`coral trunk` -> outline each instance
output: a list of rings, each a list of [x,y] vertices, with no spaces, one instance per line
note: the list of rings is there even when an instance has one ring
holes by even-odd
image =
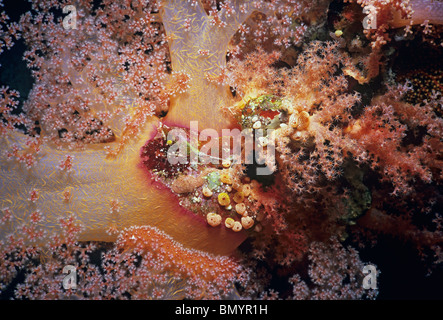
[[[234,234],[224,227],[216,228],[209,227],[203,218],[197,217],[179,205],[177,197],[169,189],[154,182],[143,169],[139,167],[141,146],[146,142],[143,138],[128,146],[116,160],[105,160],[106,152],[101,144],[83,151],[55,150],[47,146],[42,147],[38,157],[38,166],[30,169],[16,161],[9,161],[1,154],[0,208],[9,208],[17,219],[26,221],[31,212],[39,210],[46,218],[44,223],[48,231],[58,229],[58,219],[73,214],[85,228],[81,236],[80,240],[112,241],[116,239],[116,231],[132,226],[151,225],[159,228],[187,247],[206,251],[216,254],[229,254],[244,240],[245,234]],[[24,145],[25,136],[16,134],[3,141],[9,144],[13,141],[19,145]],[[73,157],[72,170],[68,172],[59,167],[68,155]],[[144,137],[150,136],[156,125],[151,123]],[[3,235],[14,230],[13,226],[0,230]],[[33,202],[29,198],[33,189],[37,195]]]

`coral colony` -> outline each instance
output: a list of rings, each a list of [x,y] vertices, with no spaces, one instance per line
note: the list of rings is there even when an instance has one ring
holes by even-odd
[[[33,77],[31,92],[19,92],[10,84],[0,87],[0,296],[5,299],[371,299],[384,292],[377,263],[360,258],[359,250],[370,250],[383,236],[411,249],[429,273],[442,271],[442,132],[442,43],[443,2],[426,0],[361,0],[337,1],[274,0],[252,1],[228,0],[96,0],[35,0],[15,22],[8,15],[6,4],[0,16],[1,50],[4,56],[18,41],[26,46],[22,57]]]

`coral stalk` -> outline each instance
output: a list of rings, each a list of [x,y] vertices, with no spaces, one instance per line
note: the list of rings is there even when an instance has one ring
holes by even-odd
[[[188,127],[190,121],[198,121],[200,129],[212,128],[220,132],[225,128],[231,128],[235,121],[222,111],[222,107],[228,106],[232,97],[227,83],[223,78],[223,73],[226,68],[226,57],[229,41],[241,24],[252,12],[254,8],[252,1],[246,1],[240,10],[240,1],[235,1],[231,7],[232,13],[223,12],[215,16],[208,16],[199,1],[185,1],[172,0],[163,2],[161,13],[167,36],[171,57],[172,69],[176,72],[184,73],[189,77],[189,81],[183,91],[170,99],[170,109],[165,120],[166,124],[184,127]],[[211,78],[217,80],[211,82]]]

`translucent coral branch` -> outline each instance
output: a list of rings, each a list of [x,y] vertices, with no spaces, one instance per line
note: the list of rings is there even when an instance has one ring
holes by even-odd
[[[190,77],[189,84],[189,89],[185,92],[177,94],[171,98],[169,111],[165,120],[167,124],[188,127],[191,121],[199,121],[199,125],[202,129],[211,127],[217,130],[233,127],[233,121],[227,115],[222,112],[222,107],[227,107],[230,103],[231,95],[228,84],[221,82],[216,83],[208,81],[208,76],[216,77],[222,73],[226,66],[226,55],[229,41],[240,25],[256,8],[248,1],[244,2],[240,11],[240,1],[234,1],[230,7],[230,15],[223,11],[216,16],[208,16],[199,1],[187,1],[169,0],[163,2],[161,13],[168,39],[171,57],[172,69],[176,72],[186,73]],[[205,51],[209,54],[201,54]]]

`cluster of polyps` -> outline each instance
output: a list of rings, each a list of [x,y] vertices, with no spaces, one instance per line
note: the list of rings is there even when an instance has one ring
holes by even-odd
[[[216,129],[207,128],[199,132],[198,127],[198,121],[190,121],[189,139],[185,129],[179,128],[175,128],[169,131],[167,135],[167,141],[170,146],[167,153],[168,162],[173,165],[179,164],[189,164],[193,165],[202,164],[211,164],[218,165],[221,160],[224,167],[228,167],[232,164],[254,164],[254,159],[258,165],[265,165],[265,167],[257,167],[257,175],[270,175],[275,169],[275,150],[273,140],[272,129],[265,130],[260,126],[255,125],[254,129],[246,128],[241,131],[238,129],[222,129],[222,136],[220,137]],[[209,140],[210,141],[206,143],[199,149],[200,142]],[[255,160],[252,155],[255,149]],[[222,146],[221,151],[219,147],[220,141]],[[231,149],[231,139],[234,144]],[[244,137],[244,143],[241,141]]]
[[[249,184],[250,179],[246,177],[244,179],[245,183],[243,184],[238,182],[234,183],[230,175],[229,171],[225,171],[220,174],[220,179],[222,183],[226,184],[226,192],[220,192],[217,196],[217,202],[222,209],[223,213],[209,212],[206,216],[207,221],[210,226],[215,227],[219,226],[224,219],[224,227],[231,229],[235,232],[239,232],[243,229],[249,229],[254,226],[255,222],[254,218],[255,214],[248,213],[248,207],[254,200],[252,193],[252,185],[256,188],[260,187],[255,179]],[[204,191],[210,190],[207,186],[203,186],[203,195],[210,199],[213,195],[212,191],[209,193]],[[233,213],[224,218],[221,216],[226,212],[230,212],[233,210],[241,217],[237,218]],[[256,231],[260,230],[259,226]]]
[[[143,148],[141,153],[144,166],[148,169],[155,179],[171,189],[173,193],[177,195],[181,206],[189,210],[198,216],[204,217],[209,225],[213,227],[223,226],[237,232],[246,229],[252,228],[255,224],[255,203],[260,185],[256,180],[251,180],[246,174],[242,163],[236,163],[228,158],[213,157],[211,162],[197,162],[171,163],[171,150],[175,145],[179,145],[184,156],[188,156],[192,153],[203,156],[208,154],[203,150],[205,145],[201,146],[199,139],[192,145],[192,132],[184,129],[172,128],[161,126],[154,139],[150,140]],[[174,132],[177,142],[171,141]],[[262,229],[256,224],[256,231]]]
[[[167,159],[170,166],[186,165],[188,169],[182,170],[169,184],[174,192],[180,195],[182,205],[201,215],[205,215],[207,223],[213,227],[223,226],[236,232],[256,226],[255,231],[261,231],[261,225],[256,223],[257,214],[251,210],[254,199],[253,193],[260,187],[258,181],[251,181],[240,168],[245,164],[254,164],[252,157],[255,151],[255,163],[260,165],[265,164],[267,168],[255,167],[258,176],[271,174],[276,171],[275,139],[279,131],[291,132],[291,139],[300,140],[301,133],[305,132],[310,124],[310,116],[308,112],[296,109],[289,100],[280,98],[273,95],[263,95],[256,98],[249,99],[244,105],[240,106],[241,114],[238,118],[239,124],[243,130],[235,129],[223,129],[221,138],[216,130],[208,128],[198,131],[198,121],[191,121],[189,130],[174,128],[168,131],[164,138],[168,146]],[[222,153],[220,158],[220,145]]]

